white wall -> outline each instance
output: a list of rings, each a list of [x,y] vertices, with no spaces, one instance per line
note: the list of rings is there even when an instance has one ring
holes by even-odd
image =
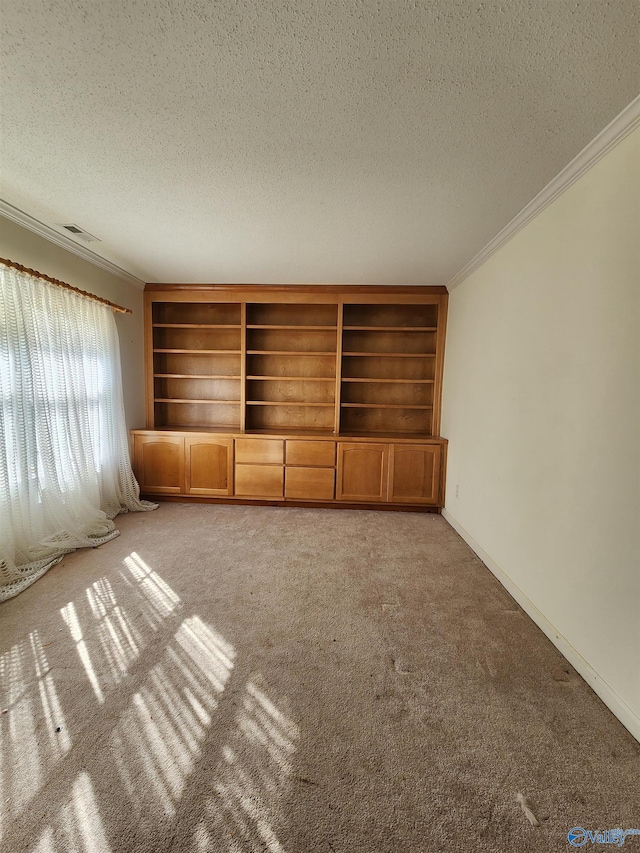
[[[145,426],[143,347],[143,292],[127,281],[98,267],[4,217],[0,217],[0,256],[66,282],[74,286],[132,310],[132,315],[115,314],[120,342],[125,410],[128,428]]]
[[[630,730],[640,739],[640,131],[636,129],[451,292],[445,364],[442,434],[449,439],[446,516]]]

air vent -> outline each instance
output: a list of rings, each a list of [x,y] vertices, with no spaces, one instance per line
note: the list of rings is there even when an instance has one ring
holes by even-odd
[[[87,243],[96,241],[100,241],[100,239],[81,228],[75,224],[60,224],[59,226],[79,239]]]

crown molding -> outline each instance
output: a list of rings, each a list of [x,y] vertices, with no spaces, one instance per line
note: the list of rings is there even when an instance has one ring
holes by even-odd
[[[640,125],[640,96],[638,96],[608,125],[548,184],[476,255],[446,284],[449,293],[455,288],[548,206],[627,136]]]
[[[73,239],[56,231],[49,226],[39,221],[0,198],[0,215],[24,227],[51,242],[112,274],[117,276],[139,289],[144,289],[145,282],[113,263],[101,257],[89,249],[76,243]]]

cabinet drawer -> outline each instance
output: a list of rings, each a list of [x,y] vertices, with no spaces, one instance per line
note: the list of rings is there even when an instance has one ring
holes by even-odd
[[[284,474],[284,467],[275,465],[266,465],[240,464],[235,467],[235,496],[252,497],[279,498],[283,497]]]
[[[335,463],[335,442],[331,441],[319,441],[287,440],[286,445],[286,465],[303,466],[334,467]]]
[[[240,438],[236,440],[236,462],[243,464],[278,464],[282,465],[284,460],[284,440],[264,439]]]
[[[285,496],[292,499],[309,500],[334,500],[334,485],[335,473],[333,468],[319,468],[287,467],[286,472],[286,481]]]

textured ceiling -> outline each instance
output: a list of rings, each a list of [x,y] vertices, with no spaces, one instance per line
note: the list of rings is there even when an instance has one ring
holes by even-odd
[[[497,2],[458,0],[146,0],[2,0],[2,198],[46,224],[76,223],[103,240],[90,248],[143,280],[209,282],[445,283],[638,94],[638,0],[504,0]]]

